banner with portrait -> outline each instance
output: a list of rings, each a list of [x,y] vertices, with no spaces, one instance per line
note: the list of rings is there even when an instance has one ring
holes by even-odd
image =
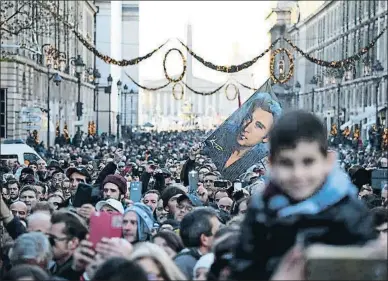
[[[249,168],[256,164],[262,164],[265,168],[268,154],[268,135],[271,128],[275,121],[280,117],[282,110],[276,96],[272,93],[272,89],[268,81],[259,89],[215,131],[205,140],[205,146],[204,151],[207,156],[211,158],[218,170],[226,180],[234,181]]]

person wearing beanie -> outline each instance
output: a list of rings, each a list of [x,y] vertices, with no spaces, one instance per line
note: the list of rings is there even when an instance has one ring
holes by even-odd
[[[125,178],[118,174],[113,174],[115,175],[108,175],[104,180],[102,184],[103,195],[103,199],[106,200],[110,198],[120,201],[122,200],[127,192],[127,182]]]
[[[197,262],[193,270],[193,276],[194,280],[207,280],[207,276],[210,269],[214,261],[215,257],[214,253],[208,253],[201,257]]]
[[[142,203],[137,203],[126,209],[124,213],[122,230],[123,234],[123,238],[132,244],[138,242],[142,242],[150,240],[152,230],[154,226],[154,222],[152,211],[150,207]]]

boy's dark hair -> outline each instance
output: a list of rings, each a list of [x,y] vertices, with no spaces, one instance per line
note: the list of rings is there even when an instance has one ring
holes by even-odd
[[[270,147],[270,156],[273,160],[282,149],[291,149],[296,147],[300,141],[315,142],[319,143],[320,152],[325,156],[327,156],[328,150],[327,131],[324,125],[318,117],[311,113],[300,110],[299,110],[286,113],[281,116],[269,133]]]

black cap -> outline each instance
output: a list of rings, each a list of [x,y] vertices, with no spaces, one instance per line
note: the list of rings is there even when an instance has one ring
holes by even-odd
[[[21,174],[29,174],[33,175],[35,174],[32,168],[26,167],[21,170]]]
[[[86,181],[88,184],[91,180],[91,177],[89,173],[85,167],[71,167],[73,168],[68,168],[66,172],[66,176],[69,178],[73,173],[77,173],[82,175],[86,177]]]

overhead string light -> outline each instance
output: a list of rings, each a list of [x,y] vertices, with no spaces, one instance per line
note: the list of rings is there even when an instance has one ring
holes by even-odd
[[[116,65],[123,67],[131,65],[135,65],[149,58],[166,45],[169,40],[168,40],[152,51],[144,56],[131,59],[127,60],[128,59],[118,60],[117,60],[107,55],[105,55],[101,53],[78,32],[74,29],[73,31],[75,35],[84,46],[96,56],[102,60],[106,63]]]
[[[208,61],[207,61],[198,55],[179,39],[178,40],[182,46],[186,48],[190,55],[192,56],[198,61],[204,65],[209,68],[220,72],[229,73],[235,73],[241,71],[250,67],[271,50],[280,39],[281,38],[278,38],[262,53],[257,56],[251,60],[238,65],[232,65],[226,66],[216,65]]]
[[[152,88],[141,85],[132,78],[129,74],[125,72],[126,76],[137,86],[142,89],[149,91],[157,91],[162,89],[166,87],[170,84],[172,83],[168,81],[166,84],[159,87],[156,87]]]
[[[379,38],[383,35],[387,28],[386,26],[368,45],[362,48],[355,54],[342,60],[336,61],[329,61],[321,60],[311,56],[303,51],[290,40],[286,38],[283,39],[295,50],[308,60],[318,65],[326,67],[336,68],[340,68],[345,67],[354,63],[355,62],[360,60],[362,56],[368,52],[369,50],[373,48]]]
[[[208,96],[212,95],[216,93],[223,88],[226,84],[226,82],[224,83],[220,86],[214,90],[209,92],[201,92],[194,89],[189,86],[184,82],[182,80],[182,84],[188,88],[186,89],[188,89],[192,92],[196,94],[204,96]]]

